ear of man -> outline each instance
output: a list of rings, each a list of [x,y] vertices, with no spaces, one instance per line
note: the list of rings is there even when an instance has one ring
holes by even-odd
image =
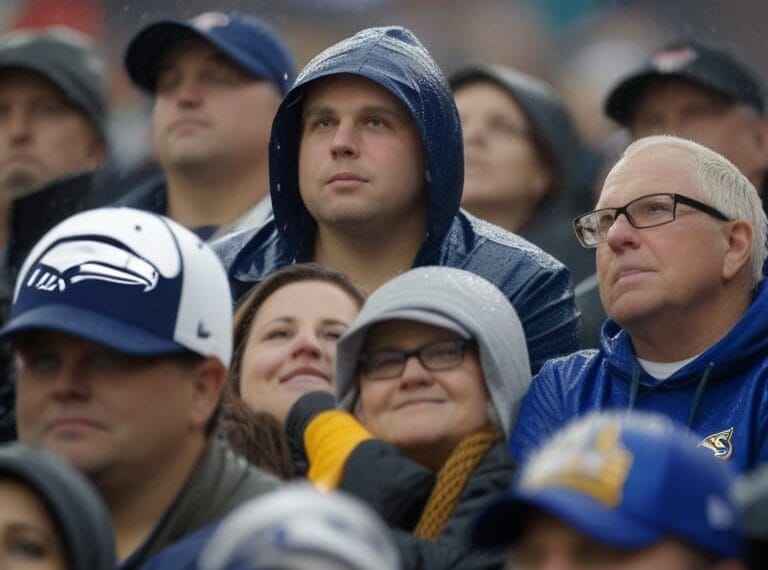
[[[727,241],[726,250],[723,265],[723,271],[722,276],[725,281],[730,282],[742,272],[742,269],[749,265],[750,257],[754,235],[754,231],[750,223],[742,219],[738,219],[728,223],[726,229],[727,233],[726,237]],[[748,273],[749,268],[745,269]],[[747,279],[751,276],[746,275]]]
[[[217,411],[227,376],[227,369],[217,358],[208,357],[195,364],[188,372],[192,390],[190,413],[190,426],[196,431],[205,431],[210,420]]]

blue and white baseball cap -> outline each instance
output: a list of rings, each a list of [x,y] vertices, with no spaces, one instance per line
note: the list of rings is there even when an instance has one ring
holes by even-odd
[[[181,40],[191,36],[201,38],[211,44],[233,62],[255,78],[267,80],[273,84],[283,96],[292,86],[296,74],[293,56],[290,49],[273,27],[256,17],[236,12],[205,12],[185,21],[175,20],[158,21],[141,30],[129,43],[125,57],[125,67],[132,81],[147,92],[154,92],[158,74],[158,65],[166,52]]]
[[[34,247],[22,266],[15,288],[13,302],[7,322],[0,332],[0,336],[6,337],[30,330],[51,330],[71,334],[127,354],[140,355],[157,355],[189,352],[218,358],[225,366],[229,365],[232,349],[232,300],[225,271],[216,254],[192,232],[163,216],[130,208],[102,208],[84,212],[68,218],[46,233]]]
[[[660,415],[633,412],[628,415],[593,413],[570,424],[557,434],[524,464],[518,478],[510,490],[483,510],[473,526],[472,537],[476,545],[488,547],[511,546],[523,530],[527,511],[532,508],[546,512],[600,543],[621,548],[636,549],[649,546],[667,536],[673,536],[721,558],[742,558],[744,545],[739,512],[733,497],[734,476],[727,464],[712,457],[712,453],[698,446],[699,441],[680,426]]]

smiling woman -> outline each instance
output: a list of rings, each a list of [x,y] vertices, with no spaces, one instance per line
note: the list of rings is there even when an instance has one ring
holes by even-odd
[[[234,324],[235,352],[225,399],[222,429],[237,451],[253,462],[286,478],[294,471],[283,440],[281,426],[291,406],[302,394],[312,391],[334,392],[336,342],[353,321],[364,301],[364,293],[341,272],[315,264],[308,263],[289,266],[270,275],[246,298],[237,311]]]
[[[463,540],[472,516],[486,499],[504,491],[514,470],[505,443],[531,378],[524,334],[517,313],[501,291],[485,279],[459,269],[432,266],[416,268],[401,274],[375,291],[338,344],[336,384],[340,411],[332,409],[334,400],[325,394],[308,394],[299,399],[289,413],[286,426],[294,452],[305,452],[309,463],[308,478],[322,487],[339,488],[367,501],[392,527],[402,531],[395,534],[405,569],[458,568],[488,569],[502,567],[499,553],[468,549]]]

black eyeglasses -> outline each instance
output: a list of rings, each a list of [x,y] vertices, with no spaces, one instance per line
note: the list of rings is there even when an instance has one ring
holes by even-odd
[[[663,225],[675,221],[677,204],[684,204],[723,221],[730,221],[730,218],[715,208],[699,201],[676,193],[658,193],[644,196],[634,199],[621,208],[603,208],[579,215],[573,221],[573,228],[581,245],[586,248],[592,248],[607,240],[607,233],[620,214],[624,214],[629,222],[633,227],[641,229]]]
[[[463,362],[466,351],[471,342],[463,339],[453,339],[433,342],[410,351],[390,350],[380,350],[362,354],[359,359],[359,367],[367,379],[390,379],[400,376],[404,371],[407,361],[412,357],[417,357],[422,366],[429,371],[436,371],[445,370],[457,367]]]

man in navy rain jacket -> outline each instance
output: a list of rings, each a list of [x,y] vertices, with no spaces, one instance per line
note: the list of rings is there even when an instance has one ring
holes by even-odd
[[[547,359],[577,350],[579,334],[570,275],[561,263],[520,237],[459,210],[463,179],[463,155],[460,122],[448,83],[438,66],[412,33],[400,27],[369,28],[323,51],[306,66],[282,103],[273,124],[270,151],[270,182],[274,219],[259,230],[250,230],[225,238],[214,245],[227,267],[236,300],[271,271],[291,263],[311,260],[340,268],[370,291],[413,266],[442,265],[461,268],[485,277],[504,292],[519,314],[525,330],[532,369],[537,370]]]
[[[629,408],[660,412],[688,426],[699,437],[700,445],[741,472],[768,458],[768,319],[768,295],[762,271],[766,253],[766,217],[754,186],[726,158],[694,142],[670,136],[654,136],[633,143],[609,173],[595,211],[578,217],[574,224],[578,238],[587,247],[595,247],[601,300],[610,318],[602,329],[600,350],[586,350],[548,363],[531,383],[510,442],[512,455],[519,461],[568,420],[594,409]]]

